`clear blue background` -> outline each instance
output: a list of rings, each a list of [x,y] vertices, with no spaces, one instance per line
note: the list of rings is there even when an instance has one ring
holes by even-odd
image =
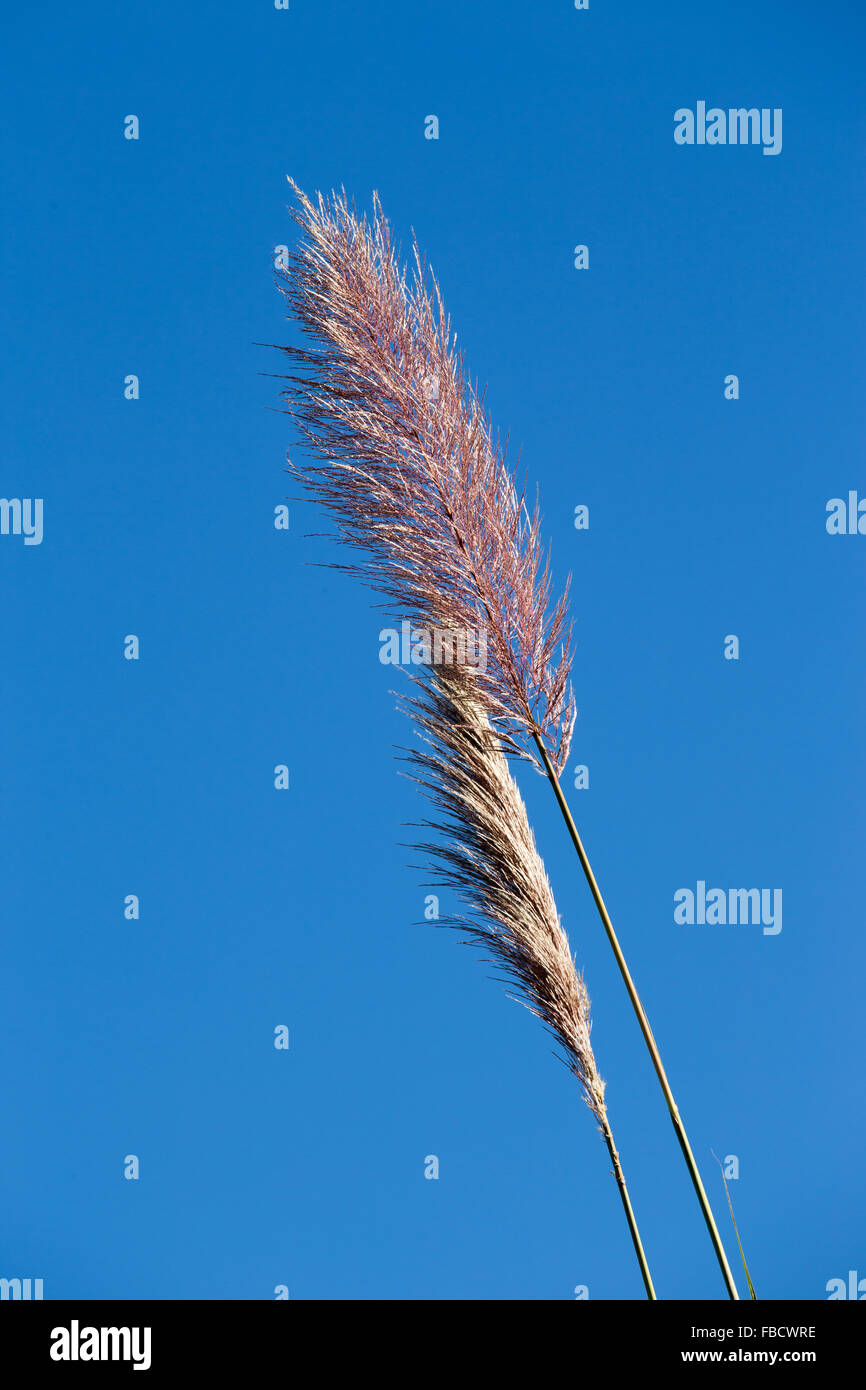
[[[589,764],[591,787],[571,799],[652,1020],[733,1260],[736,1251],[712,1150],[741,1160],[732,1196],[760,1296],[823,1299],[828,1279],[866,1272],[863,1075],[864,537],[828,537],[825,502],[865,486],[863,385],[864,297],[863,11],[858,3],[590,4],[332,2],[159,4],[48,5],[8,15],[3,107],[5,390],[0,494],[45,499],[44,544],[2,536],[2,867],[0,1276],[45,1278],[45,1297],[271,1298],[282,1283],[294,1298],[521,1298],[641,1298],[642,1288],[601,1139],[544,1033],[455,938],[422,922],[424,890],[404,844],[425,807],[392,755],[409,737],[377,653],[381,616],[368,592],[317,563],[341,558],[309,504],[292,504],[290,533],[273,530],[273,508],[293,490],[283,470],[291,422],[275,413],[281,358],[253,343],[295,341],[273,282],[274,247],[292,240],[286,173],[310,190],[342,184],[365,207],[375,187],[399,236],[414,227],[437,272],[471,367],[540,493],[558,581],[573,571],[579,717],[572,761]],[[596,1050],[648,1254],[662,1297],[722,1298],[724,1289],[628,1002],[546,786],[521,777],[562,915],[593,994]],[[702,878],[712,885],[783,888],[783,932],[674,925],[673,892]],[[783,149],[676,147],[672,113],[697,102],[784,108]],[[141,661],[123,660],[125,634],[140,636]],[[740,661],[722,659],[725,634],[740,636]],[[576,243],[590,246],[589,272],[572,268]],[[128,893],[141,896],[141,921],[123,919]],[[140,375],[141,400],[123,399],[126,374]],[[590,505],[590,531],[574,531],[576,504]],[[292,789],[274,790],[273,767],[286,762]],[[723,399],[727,373],[740,375],[741,400]],[[289,1052],[273,1049],[275,1025],[291,1028]],[[128,113],[142,122],[138,143],[122,138]],[[140,1156],[140,1182],[122,1177],[129,1153]],[[424,140],[424,116],[436,113],[442,138]],[[440,1157],[440,1180],[424,1180],[425,1155]]]

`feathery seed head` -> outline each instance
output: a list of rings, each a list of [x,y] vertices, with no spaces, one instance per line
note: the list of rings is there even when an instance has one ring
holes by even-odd
[[[410,620],[425,624],[434,612],[450,628],[488,631],[488,664],[478,693],[510,752],[537,762],[532,740],[541,740],[559,772],[567,759],[575,712],[570,687],[571,645],[566,592],[551,606],[550,560],[543,554],[537,503],[531,514],[464,366],[435,280],[428,272],[414,240],[412,277],[403,270],[376,195],[371,219],[359,218],[342,193],[312,201],[294,186],[300,206],[292,213],[304,234],[280,282],[291,312],[319,347],[282,349],[295,367],[284,394],[305,442],[318,462],[293,471],[336,522],[338,536],[361,557],[349,569],[385,596]]]
[[[401,702],[423,734],[425,747],[408,753],[416,777],[441,813],[436,823],[424,823],[440,832],[437,842],[420,845],[437,872],[437,881],[453,889],[469,914],[440,918],[440,925],[457,928],[482,947],[517,989],[517,998],[544,1022],[562,1048],[568,1066],[580,1082],[586,1101],[601,1123],[605,1115],[604,1084],[599,1075],[591,1044],[590,1002],[582,975],[576,968],[518,788],[471,674],[457,670],[437,670],[432,680],[418,685],[419,695]]]

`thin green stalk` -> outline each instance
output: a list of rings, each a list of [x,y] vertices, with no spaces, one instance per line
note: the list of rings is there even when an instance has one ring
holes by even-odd
[[[674,1128],[696,1193],[724,1279],[731,1300],[740,1299],[691,1147],[661,1060],[659,1051],[589,861],[554,768],[541,739],[536,737],[535,741],[546,772],[575,848],[638,1021],[671,1116]]]
[[[751,1278],[739,1233],[729,1188],[722,1163],[711,1149],[719,1165],[727,1199],[730,1213],[746,1277],[751,1299],[757,1302],[757,1296]]]
[[[636,1222],[620,1160],[606,1114],[602,1124],[602,1132],[612,1161],[614,1176],[616,1180],[647,1294],[648,1300],[657,1301],[657,1298]]]

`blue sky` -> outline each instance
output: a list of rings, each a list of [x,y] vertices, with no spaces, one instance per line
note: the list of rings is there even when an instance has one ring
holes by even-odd
[[[865,1272],[863,1042],[864,537],[827,535],[826,502],[866,488],[863,442],[863,13],[856,3],[603,4],[442,3],[403,11],[385,2],[171,5],[50,7],[9,17],[3,122],[6,403],[1,495],[44,500],[43,543],[2,535],[2,836],[2,1277],[43,1277],[46,1298],[270,1298],[284,1284],[293,1298],[522,1298],[640,1298],[643,1292],[601,1138],[545,1034],[452,936],[421,921],[425,891],[403,845],[425,809],[392,755],[409,737],[377,653],[380,617],[368,593],[320,565],[340,557],[309,504],[292,502],[290,531],[273,530],[273,508],[287,496],[288,418],[274,412],[281,359],[254,343],[296,341],[273,283],[273,247],[292,240],[286,173],[310,190],[341,185],[364,206],[376,188],[399,236],[414,230],[433,263],[473,372],[540,494],[558,581],[573,573],[578,721],[572,758],[591,772],[571,802],[652,1021],[732,1258],[736,1252],[712,1151],[740,1159],[732,1194],[759,1296],[825,1299],[827,1280]],[[649,1062],[548,789],[534,775],[520,777],[564,921],[594,999],[594,1045],[659,1296],[717,1298],[725,1293]],[[783,151],[674,144],[674,111],[698,103],[783,109]],[[673,894],[697,885],[783,889],[783,929],[675,924]],[[140,661],[123,659],[125,635],[140,637]],[[140,116],[140,140],[123,139],[127,114]],[[140,896],[140,920],[124,920],[126,895]],[[574,245],[589,246],[589,270],[574,270]],[[290,766],[290,791],[272,786],[279,763]],[[723,659],[726,635],[739,636],[740,660]],[[576,505],[590,507],[590,529],[574,530]],[[426,1155],[439,1156],[439,1181],[424,1180]],[[141,399],[124,400],[124,377],[135,373]],[[291,1030],[287,1053],[272,1046],[278,1024]],[[427,115],[440,117],[439,141],[424,140]]]

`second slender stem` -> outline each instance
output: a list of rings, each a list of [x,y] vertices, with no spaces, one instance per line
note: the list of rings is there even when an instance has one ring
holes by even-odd
[[[602,1133],[612,1161],[614,1176],[618,1186],[629,1229],[639,1264],[648,1299],[658,1301],[642,1244],[619,1157],[614,1141],[609,1122],[605,1113],[601,1125]]]
[[[536,745],[575,848],[642,1032],[669,1110],[675,1131],[705,1220],[730,1298],[739,1301],[739,1296],[692,1150],[661,1060],[658,1048],[582,842],[555,770],[541,739],[536,736]]]

